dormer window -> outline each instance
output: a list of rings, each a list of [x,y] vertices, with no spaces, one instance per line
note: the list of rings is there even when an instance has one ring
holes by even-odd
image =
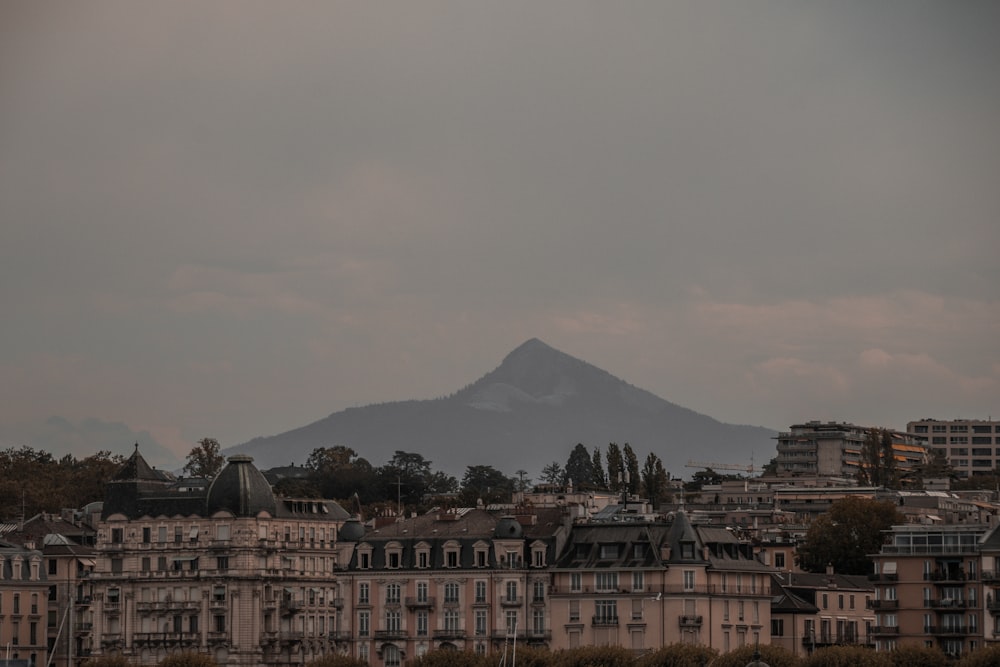
[[[600,547],[600,559],[614,559],[618,558],[619,552],[619,544],[602,544]]]
[[[399,569],[402,565],[402,547],[399,543],[393,542],[386,546],[386,567],[390,569]]]
[[[695,550],[693,542],[681,542],[681,559],[694,559],[695,555]]]

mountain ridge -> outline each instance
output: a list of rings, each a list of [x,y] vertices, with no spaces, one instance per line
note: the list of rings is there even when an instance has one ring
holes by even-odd
[[[511,465],[537,475],[543,466],[553,461],[563,464],[576,443],[603,448],[610,442],[629,443],[642,460],[651,451],[661,458],[668,470],[678,477],[692,450],[701,458],[730,462],[748,461],[752,454],[770,457],[776,432],[764,427],[728,424],[673,403],[626,382],[608,372],[554,348],[533,337],[507,354],[496,368],[457,391],[443,398],[407,400],[349,408],[284,433],[254,439],[224,450],[229,454],[251,454],[260,468],[304,462],[314,448],[345,444],[377,466],[389,460],[396,450],[418,453],[434,463],[436,468],[460,477],[468,465],[491,465],[509,475]]]

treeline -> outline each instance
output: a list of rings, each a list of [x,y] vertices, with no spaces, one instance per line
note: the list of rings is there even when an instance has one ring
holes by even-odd
[[[533,484],[572,485],[575,489],[637,494],[647,498],[656,506],[669,499],[669,477],[660,459],[650,452],[641,464],[631,446],[611,443],[604,449],[576,444],[565,463],[554,461],[543,468],[540,479],[533,480],[524,469],[509,475],[489,465],[470,465],[460,479],[432,467],[432,463],[419,453],[396,451],[385,464],[376,466],[349,447],[339,445],[314,449],[303,467],[276,470],[275,493],[290,497],[322,497],[337,500],[352,513],[364,507],[366,515],[384,510],[422,511],[433,505],[445,503],[461,507],[510,501],[513,492],[530,488]],[[0,519],[13,520],[23,515],[29,517],[41,512],[57,512],[63,508],[76,508],[104,498],[105,486],[124,462],[124,457],[103,451],[80,460],[69,454],[57,460],[50,454],[27,446],[0,451]],[[194,477],[213,478],[226,463],[219,442],[205,437],[189,452],[183,474]]]
[[[721,654],[710,647],[687,643],[673,643],[638,656],[632,650],[617,646],[590,646],[573,649],[551,650],[525,646],[509,647],[507,661],[522,667],[702,667],[710,663],[714,667],[744,667],[756,657],[771,667],[994,667],[1000,663],[1000,647],[981,648],[955,660],[938,649],[918,646],[904,646],[888,651],[877,652],[872,648],[860,646],[836,646],[820,648],[807,656],[800,657],[781,647],[772,645],[746,646]],[[470,651],[437,649],[406,661],[407,667],[493,667],[499,661],[496,653],[478,655]],[[180,653],[169,656],[159,663],[159,667],[217,667],[218,663],[206,654]],[[306,667],[368,667],[368,661],[348,656],[331,654],[305,663]],[[132,663],[121,655],[88,660],[83,667],[132,667]]]
[[[46,452],[28,447],[6,449],[0,452],[0,519],[13,520],[23,516],[27,518],[41,512],[57,512],[63,508],[80,508],[91,502],[103,500],[106,484],[123,463],[125,458],[103,450],[82,460],[68,454],[58,459]]]

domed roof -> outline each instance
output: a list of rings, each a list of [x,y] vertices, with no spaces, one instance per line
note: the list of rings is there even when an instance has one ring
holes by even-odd
[[[364,527],[357,517],[352,517],[343,523],[338,532],[338,540],[345,542],[356,542],[362,539],[364,535]]]
[[[494,534],[494,538],[519,538],[523,537],[523,529],[520,523],[513,516],[505,516],[500,518],[495,527]]]
[[[245,455],[235,455],[228,458],[228,463],[212,482],[206,498],[206,514],[210,515],[220,510],[227,510],[238,516],[254,516],[263,511],[274,514],[276,510],[276,502],[271,488],[261,472],[254,466],[252,457]]]

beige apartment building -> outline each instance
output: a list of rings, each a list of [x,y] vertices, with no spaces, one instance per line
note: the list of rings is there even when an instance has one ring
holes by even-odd
[[[327,500],[278,498],[248,456],[234,456],[206,490],[181,486],[147,465],[137,450],[110,484],[97,530],[96,567],[92,574],[94,655],[122,655],[139,665],[154,665],[171,652],[190,650],[211,654],[221,665],[298,665],[335,650],[331,633],[338,617],[335,572],[337,568],[336,533],[349,515],[335,503]]]
[[[810,421],[791,426],[789,431],[780,433],[777,439],[776,473],[777,477],[823,477],[856,479],[862,464],[862,449],[865,439],[871,428],[843,422]],[[908,434],[893,431],[893,454],[897,470],[903,473],[914,469],[926,460],[927,453],[925,447]]]
[[[1000,421],[992,420],[948,420],[922,419],[907,423],[906,432],[919,443],[930,448],[939,450],[944,453],[948,461],[960,477],[968,477],[976,473],[989,473],[1000,466]]]
[[[866,577],[836,574],[832,572],[822,573],[782,572],[772,574],[772,589],[775,593],[771,619],[771,644],[780,646],[797,655],[808,655],[817,649],[829,646],[848,645],[874,646],[873,631],[876,619],[873,603],[874,586]]]
[[[770,568],[757,561],[747,544],[742,544],[727,529],[692,525],[682,510],[668,523],[619,523],[575,525],[559,560],[550,568],[552,579],[550,603],[554,648],[571,648],[587,645],[620,645],[641,653],[674,642],[686,642],[710,646],[724,652],[752,642],[769,642],[770,604]]]

